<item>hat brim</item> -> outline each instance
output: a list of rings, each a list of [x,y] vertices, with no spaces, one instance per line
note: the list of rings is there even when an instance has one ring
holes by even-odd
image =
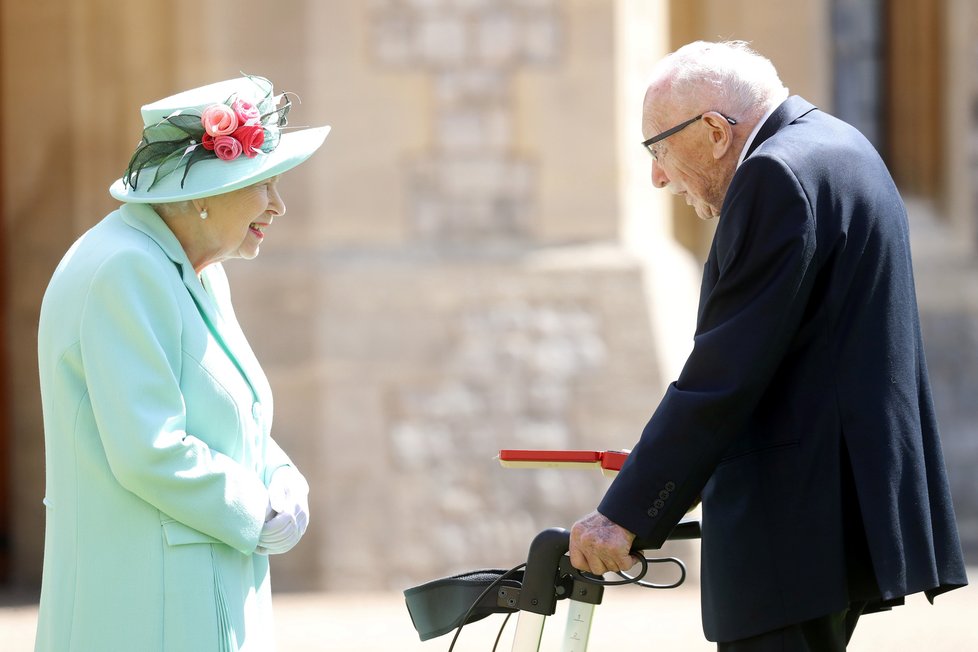
[[[288,132],[282,135],[276,148],[270,153],[260,153],[252,158],[241,156],[232,161],[209,159],[195,163],[181,186],[182,168],[157,181],[152,189],[141,188],[137,190],[125,185],[120,177],[110,187],[109,192],[118,201],[133,203],[164,203],[196,199],[226,193],[243,188],[282,173],[298,165],[310,157],[323,143],[330,130],[330,125]],[[147,169],[141,175],[145,179],[152,178],[153,169]],[[150,185],[144,182],[139,185]]]

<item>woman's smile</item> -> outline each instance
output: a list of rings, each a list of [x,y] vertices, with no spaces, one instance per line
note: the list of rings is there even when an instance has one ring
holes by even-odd
[[[249,224],[249,229],[252,234],[261,242],[264,238],[264,231],[271,223],[267,223],[253,222]]]

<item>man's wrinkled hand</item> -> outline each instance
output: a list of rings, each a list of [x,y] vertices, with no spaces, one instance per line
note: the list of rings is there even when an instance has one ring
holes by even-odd
[[[598,575],[610,572],[626,571],[638,563],[638,559],[630,554],[631,545],[635,537],[633,533],[613,522],[600,513],[595,511],[575,523],[570,532],[570,561],[575,568]]]

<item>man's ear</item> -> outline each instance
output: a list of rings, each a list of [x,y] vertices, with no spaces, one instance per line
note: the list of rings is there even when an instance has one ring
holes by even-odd
[[[733,129],[729,122],[720,114],[716,112],[708,112],[703,115],[702,121],[707,125],[713,158],[717,160],[721,159],[733,146]]]

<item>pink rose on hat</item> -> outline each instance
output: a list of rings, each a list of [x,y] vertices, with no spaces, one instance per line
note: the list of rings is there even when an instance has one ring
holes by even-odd
[[[237,129],[239,122],[238,117],[234,110],[229,106],[225,104],[213,104],[206,108],[201,115],[201,122],[206,133],[214,137],[229,135]]]
[[[236,159],[243,151],[242,145],[237,139],[230,135],[222,135],[214,138],[213,142],[214,146],[213,150],[219,159],[226,161],[230,161]]]
[[[239,98],[234,100],[231,107],[238,119],[240,125],[257,124],[260,122],[261,116],[259,109],[253,104]]]
[[[225,161],[232,161],[242,154],[249,158],[256,156],[265,140],[265,130],[261,123],[261,115],[259,110],[253,103],[237,98],[229,104],[214,104],[207,107],[201,114],[201,124],[204,130],[201,143],[204,149],[215,152],[218,158]]]

